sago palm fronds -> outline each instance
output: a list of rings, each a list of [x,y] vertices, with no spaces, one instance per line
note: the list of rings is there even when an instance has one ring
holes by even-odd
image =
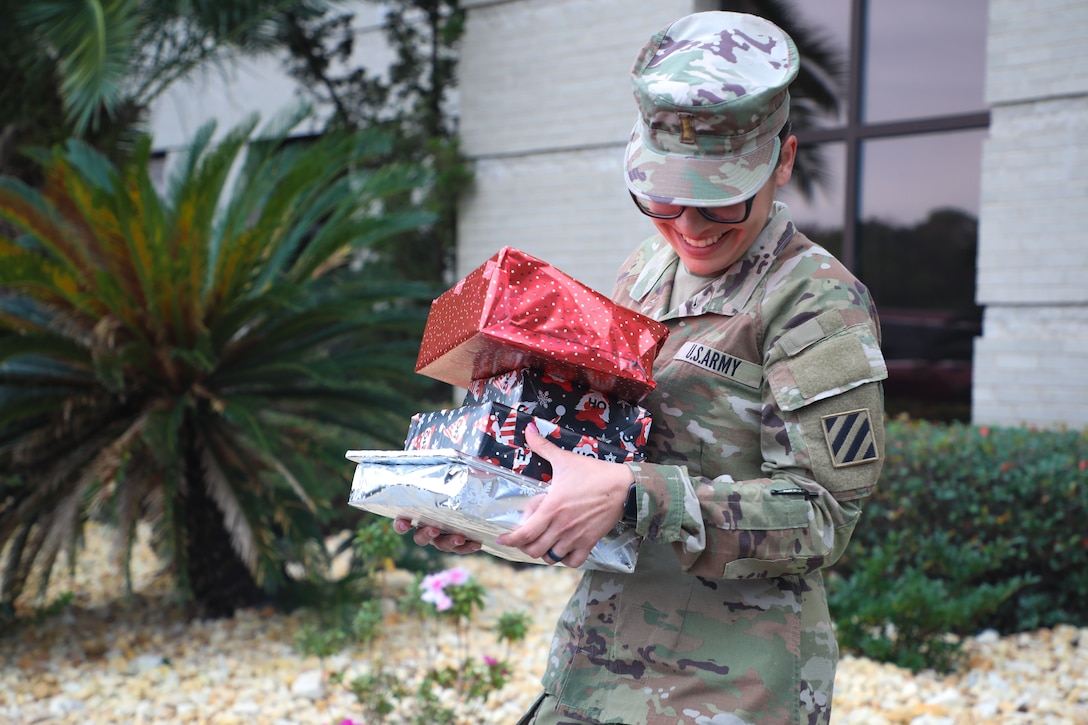
[[[254,135],[255,119],[234,129],[213,145],[214,125],[203,127],[160,198],[148,173],[150,140],[145,137],[130,162],[118,169],[81,141],[41,158],[47,182],[39,192],[11,179],[0,179],[0,216],[19,232],[0,241],[0,552],[0,605],[12,606],[35,565],[47,577],[60,550],[75,541],[85,519],[97,512],[117,522],[122,552],[141,516],[157,520],[163,550],[172,558],[181,590],[213,610],[224,611],[280,584],[285,556],[302,557],[331,507],[346,496],[343,451],[361,445],[400,446],[415,401],[402,392],[414,382],[412,368],[430,290],[393,280],[369,267],[348,273],[346,264],[374,242],[430,222],[420,210],[383,211],[383,199],[408,193],[422,182],[418,169],[371,165],[388,141],[375,133],[325,136],[309,143],[287,143],[284,135],[302,119],[298,115],[263,136]],[[247,575],[256,587],[229,594]]]

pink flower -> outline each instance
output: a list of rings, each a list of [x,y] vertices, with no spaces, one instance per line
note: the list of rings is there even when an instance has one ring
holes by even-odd
[[[453,600],[441,590],[434,592],[426,592],[420,597],[424,601],[434,604],[436,610],[440,612],[449,610],[453,605]]]
[[[470,579],[470,573],[462,568],[454,568],[425,576],[421,583],[421,600],[434,604],[438,612],[447,611],[453,607],[453,601],[445,592],[446,586],[459,586],[465,584]]]
[[[451,608],[453,605],[452,599],[446,594],[444,590],[448,583],[448,578],[445,571],[425,576],[421,584],[421,600],[435,605],[437,611],[445,611]]]
[[[496,658],[489,656],[484,655],[483,659],[486,665],[493,667],[498,666],[499,662]]]
[[[445,576],[445,572],[440,572],[435,574],[430,574],[424,577],[422,581],[421,586],[425,596],[429,593],[442,592],[448,583]]]
[[[470,579],[470,574],[465,568],[457,567],[447,570],[444,572],[447,576],[448,583],[452,585],[459,586],[464,584]]]

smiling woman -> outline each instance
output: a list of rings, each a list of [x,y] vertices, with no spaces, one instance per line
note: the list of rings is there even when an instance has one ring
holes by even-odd
[[[778,139],[781,148],[767,181],[745,200],[729,206],[712,206],[668,204],[650,200],[642,201],[632,192],[639,209],[653,219],[654,226],[682,260],[686,271],[697,277],[711,277],[723,271],[744,255],[764,226],[766,219],[770,216],[776,190],[786,184],[791,176],[796,150],[796,138],[787,134],[785,140]],[[736,220],[728,221],[723,218],[732,216]]]
[[[789,86],[799,74],[798,48],[782,28],[753,15],[711,11],[688,15],[660,29],[638,51],[629,73],[639,115],[626,147],[622,179],[657,231],[631,251],[612,290],[613,302],[664,323],[670,333],[652,367],[657,386],[639,403],[653,416],[643,461],[618,463],[577,455],[526,431],[529,448],[552,466],[547,492],[533,501],[519,527],[496,541],[542,561],[580,568],[593,548],[620,520],[633,524],[642,541],[633,573],[587,569],[557,624],[540,697],[519,723],[536,725],[612,722],[658,724],[723,719],[771,725],[793,722],[828,723],[837,654],[821,573],[841,556],[882,465],[884,423],[880,383],[886,376],[875,310],[865,287],[829,253],[805,238],[775,195],[792,177],[798,142],[786,127],[793,108]],[[422,524],[412,534],[416,543],[458,553],[474,552],[473,543]],[[397,531],[408,534],[413,522],[399,520]]]

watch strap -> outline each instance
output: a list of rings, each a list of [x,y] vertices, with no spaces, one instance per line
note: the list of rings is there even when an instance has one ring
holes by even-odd
[[[623,517],[622,521],[626,524],[633,525],[637,524],[638,517],[636,487],[636,483],[632,483],[629,488],[627,496],[624,504]]]

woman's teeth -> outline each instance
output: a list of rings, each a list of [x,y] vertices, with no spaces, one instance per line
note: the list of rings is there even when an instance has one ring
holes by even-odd
[[[719,234],[713,237],[702,239],[694,239],[681,235],[687,245],[698,248],[703,248],[711,246],[721,238],[722,234]]]

